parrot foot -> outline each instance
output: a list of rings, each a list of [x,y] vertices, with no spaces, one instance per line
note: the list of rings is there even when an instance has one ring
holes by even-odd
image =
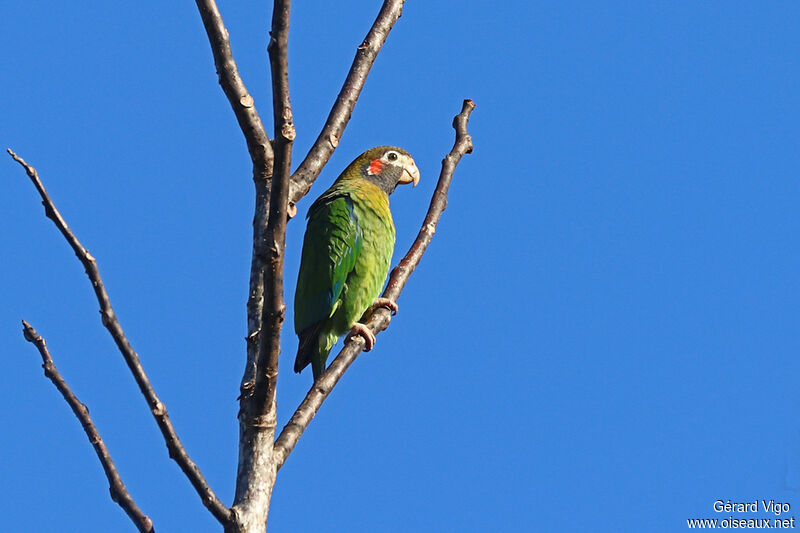
[[[364,338],[365,344],[364,351],[370,351],[374,346],[376,342],[376,337],[368,327],[362,323],[356,322],[353,326],[350,332],[347,336],[347,340],[351,339],[353,336],[360,335]]]
[[[392,316],[397,314],[399,309],[397,303],[387,298],[379,297],[374,302],[372,305],[372,310],[382,307],[386,308],[391,311]]]

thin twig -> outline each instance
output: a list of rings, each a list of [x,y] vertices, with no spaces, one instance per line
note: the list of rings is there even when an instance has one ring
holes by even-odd
[[[476,105],[471,100],[465,100],[460,113],[454,118],[453,125],[456,131],[456,138],[453,148],[443,161],[441,173],[426,216],[418,235],[408,252],[391,274],[383,297],[396,301],[432,239],[438,222],[447,204],[447,194],[455,169],[463,155],[472,152],[472,140],[467,131],[469,117]],[[275,460],[277,468],[281,467],[297,443],[300,437],[336,384],[364,347],[364,339],[360,336],[354,336],[349,340],[329,367],[316,381],[275,442]],[[388,309],[378,307],[365,323],[376,334],[386,329],[392,317]]]
[[[109,483],[110,498],[119,505],[134,523],[138,530],[143,533],[155,533],[154,527],[151,519],[141,511],[129,493],[117,470],[106,446],[91,418],[87,407],[79,401],[58,371],[47,347],[45,339],[37,333],[30,324],[23,320],[23,334],[25,339],[36,346],[42,358],[44,373],[61,394],[81,424],[101,463]]]
[[[102,322],[111,335],[127,364],[157,423],[166,442],[170,457],[176,461],[195,489],[208,509],[223,524],[228,521],[230,511],[217,497],[209,486],[196,464],[190,458],[177,435],[169,417],[165,406],[157,396],[140,362],[139,357],[130,344],[115,314],[98,269],[96,260],[80,242],[70,229],[50,198],[41,181],[36,170],[8,148],[8,153],[23,167],[40,195],[44,206],[46,216],[51,219],[69,244],[84,267],[99,303]]]
[[[327,119],[316,141],[293,175],[289,200],[293,205],[306,194],[335,150],[350,119],[352,113],[371,68],[390,31],[402,13],[404,0],[385,0],[377,17],[363,42],[358,48],[353,62],[347,76]]]

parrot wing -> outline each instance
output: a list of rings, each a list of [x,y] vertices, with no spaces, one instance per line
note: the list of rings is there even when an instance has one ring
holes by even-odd
[[[310,208],[308,216],[309,220],[304,241],[297,291],[295,297],[295,331],[299,334],[330,318],[340,305],[339,298],[348,276],[353,270],[362,246],[362,234],[353,209],[353,200],[345,193],[338,192],[320,197]]]

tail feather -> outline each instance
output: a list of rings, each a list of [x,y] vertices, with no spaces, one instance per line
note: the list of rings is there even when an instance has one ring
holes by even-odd
[[[299,373],[312,362],[314,356],[318,351],[318,341],[321,322],[309,327],[298,334],[299,340],[299,344],[294,366],[294,372]]]
[[[313,375],[315,380],[324,372],[327,358],[331,349],[338,339],[338,335],[334,333],[323,331],[323,320],[298,334],[299,342],[294,368],[295,373],[299,373],[307,366],[311,363]]]

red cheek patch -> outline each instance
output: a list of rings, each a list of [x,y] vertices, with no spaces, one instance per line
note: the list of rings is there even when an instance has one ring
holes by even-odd
[[[373,175],[380,174],[384,166],[384,162],[379,159],[374,159],[370,164],[368,170],[368,174]]]

